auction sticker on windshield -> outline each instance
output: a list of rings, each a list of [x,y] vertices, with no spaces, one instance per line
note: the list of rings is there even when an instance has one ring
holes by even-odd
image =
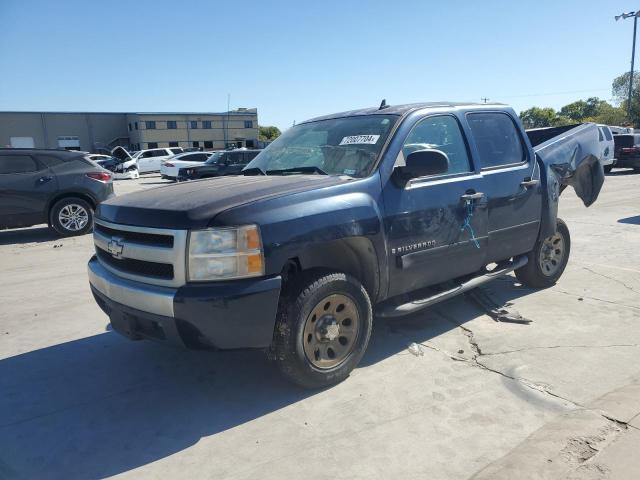
[[[340,145],[363,144],[376,144],[381,135],[356,135],[354,136],[347,136],[343,138],[339,144]]]

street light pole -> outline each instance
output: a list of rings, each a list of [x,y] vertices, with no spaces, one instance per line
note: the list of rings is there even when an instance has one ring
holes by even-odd
[[[616,22],[620,19],[626,19],[631,17],[635,18],[634,19],[633,41],[632,46],[631,67],[629,83],[628,106],[628,114],[631,118],[631,108],[632,100],[633,84],[634,66],[636,41],[637,23],[638,16],[640,15],[640,11],[633,11],[635,12],[623,13],[615,17]]]

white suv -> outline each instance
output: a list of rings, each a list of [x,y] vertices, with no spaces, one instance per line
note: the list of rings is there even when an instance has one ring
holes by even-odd
[[[601,154],[600,161],[606,173],[610,172],[615,163],[614,154],[615,145],[610,127],[606,125],[598,124],[599,134],[599,140],[601,148]]]
[[[182,148],[178,147],[172,147],[170,148],[159,148],[143,150],[135,153],[132,157],[136,162],[139,173],[160,172],[162,162],[172,156],[183,152]]]

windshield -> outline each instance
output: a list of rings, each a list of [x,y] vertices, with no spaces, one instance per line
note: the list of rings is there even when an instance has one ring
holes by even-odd
[[[281,135],[245,167],[245,171],[256,167],[266,174],[307,173],[313,171],[330,175],[347,175],[355,177],[364,177],[370,173],[393,126],[399,117],[395,115],[370,115],[368,116],[356,116],[324,120],[294,126]],[[305,172],[295,172],[299,167]]]

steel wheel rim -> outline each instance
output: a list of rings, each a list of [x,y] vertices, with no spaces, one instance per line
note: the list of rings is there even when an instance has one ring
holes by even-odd
[[[331,294],[316,304],[307,317],[302,338],[305,355],[311,364],[318,369],[328,369],[336,367],[345,361],[355,348],[360,326],[360,316],[355,301],[349,296],[342,294]]]
[[[61,209],[58,215],[58,219],[63,228],[70,231],[80,231],[86,226],[89,220],[89,215],[86,209],[82,206],[78,204],[68,204]]]
[[[561,267],[564,259],[565,251],[564,237],[559,233],[545,239],[541,248],[539,258],[539,264],[543,275],[550,277],[556,274]]]

